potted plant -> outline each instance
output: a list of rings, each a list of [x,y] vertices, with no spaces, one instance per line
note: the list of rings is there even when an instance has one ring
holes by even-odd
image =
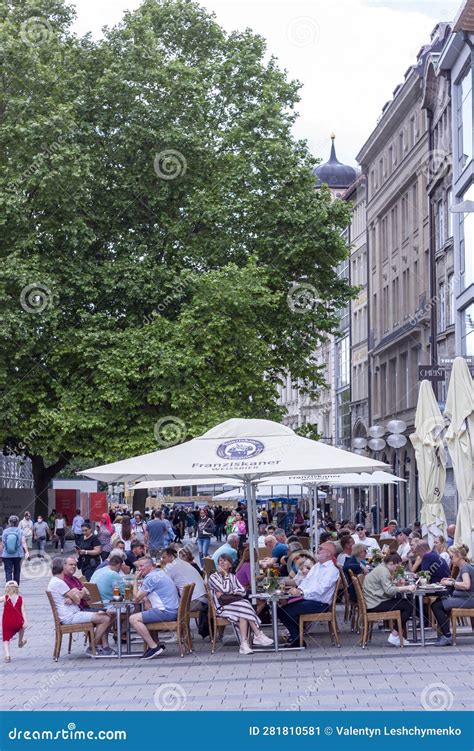
[[[373,548],[371,557],[370,561],[373,566],[377,566],[383,562],[384,557],[380,549],[376,548]]]

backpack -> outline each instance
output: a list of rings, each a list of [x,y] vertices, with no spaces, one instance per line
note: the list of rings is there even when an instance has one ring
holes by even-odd
[[[8,555],[14,555],[19,550],[20,544],[20,536],[12,531],[7,534],[5,548]]]

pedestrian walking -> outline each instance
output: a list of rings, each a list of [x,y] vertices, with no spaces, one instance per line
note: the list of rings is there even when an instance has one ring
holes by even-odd
[[[19,527],[19,519],[16,515],[11,515],[8,520],[8,525],[4,530],[2,536],[2,541],[3,547],[2,556],[5,569],[5,575],[7,583],[13,579],[19,584],[20,582],[20,574],[23,558],[29,559],[29,551],[23,534]]]

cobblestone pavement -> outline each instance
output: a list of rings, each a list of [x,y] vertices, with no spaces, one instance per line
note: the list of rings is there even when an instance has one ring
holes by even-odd
[[[68,637],[64,637],[61,657],[56,664],[52,659],[54,629],[50,608],[44,593],[49,579],[47,567],[40,578],[26,578],[27,568],[23,570],[21,588],[31,625],[26,634],[29,643],[21,650],[12,642],[12,663],[3,666],[1,709],[14,710],[158,710],[162,709],[211,710],[245,710],[264,709],[284,711],[315,710],[413,710],[436,709],[470,710],[474,709],[473,694],[474,635],[469,628],[463,628],[456,647],[440,649],[431,646],[396,649],[386,644],[387,634],[375,628],[371,645],[364,652],[357,644],[357,635],[351,633],[340,611],[341,650],[332,646],[325,624],[314,624],[308,640],[309,648],[300,652],[263,653],[246,656],[239,656],[232,630],[228,629],[215,654],[211,655],[209,641],[195,634],[194,653],[181,659],[176,644],[169,643],[164,656],[140,664],[138,658],[93,660],[86,655],[82,635],[75,636],[71,655],[66,654]]]

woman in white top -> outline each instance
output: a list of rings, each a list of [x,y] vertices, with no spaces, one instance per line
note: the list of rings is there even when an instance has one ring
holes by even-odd
[[[58,513],[54,523],[55,548],[57,549],[59,543],[61,553],[64,552],[65,541],[66,527],[65,520],[62,514]]]

